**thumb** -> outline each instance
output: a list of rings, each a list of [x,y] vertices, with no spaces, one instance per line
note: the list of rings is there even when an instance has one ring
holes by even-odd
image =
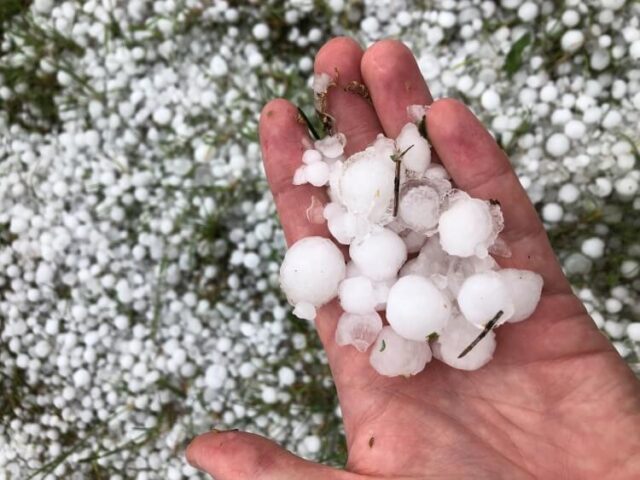
[[[359,475],[352,474],[302,459],[282,448],[275,443],[257,435],[235,431],[221,432],[215,430],[196,437],[186,449],[186,460],[193,466],[211,475],[217,480],[355,480]]]

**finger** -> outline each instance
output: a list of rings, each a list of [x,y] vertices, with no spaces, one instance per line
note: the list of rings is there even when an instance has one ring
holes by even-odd
[[[306,236],[316,236],[330,237],[325,221],[320,224],[310,222],[307,217],[307,210],[310,206],[313,198],[324,204],[328,201],[325,189],[314,187],[308,184],[294,186],[292,180],[294,172],[301,164],[301,159],[304,149],[303,142],[309,138],[304,126],[298,121],[297,109],[290,102],[280,99],[270,101],[264,108],[260,117],[259,133],[265,170],[287,241],[289,245]],[[342,312],[336,300],[319,309],[315,324],[328,356],[333,371],[338,377],[343,368],[337,366],[346,357],[351,358],[353,349],[340,347],[335,343],[334,338],[337,321]]]
[[[406,110],[408,106],[416,104],[421,105],[427,105],[432,103],[432,97],[419,69],[412,53],[403,43],[395,40],[381,40],[367,49],[363,56],[361,63],[361,70],[364,80],[370,91],[374,106],[386,135],[392,138],[396,137],[404,125],[409,121]]]
[[[522,187],[506,155],[476,117],[460,102],[450,99],[442,99],[434,102],[426,117],[429,139],[457,186],[474,197],[499,201],[504,216],[505,226],[502,236],[512,251],[512,255],[509,259],[498,258],[502,266],[529,269],[541,274],[544,279],[546,293],[570,293],[570,286],[563,273],[552,249],[543,226],[525,191]]]
[[[257,435],[236,431],[222,432],[213,431],[196,437],[189,445],[185,453],[187,461],[196,468],[207,473],[217,480],[349,480],[358,478],[357,475],[335,469],[319,464],[304,460],[292,454],[271,441]]]
[[[316,56],[314,70],[316,74],[325,73],[329,75],[336,81],[337,85],[328,89],[327,96],[327,111],[335,120],[335,131],[345,134],[347,141],[345,149],[347,155],[362,150],[374,140],[377,134],[383,132],[372,104],[360,95],[351,91],[344,91],[353,82],[364,84],[360,71],[360,65],[363,52],[359,45],[349,37],[337,37],[327,42],[320,50]]]

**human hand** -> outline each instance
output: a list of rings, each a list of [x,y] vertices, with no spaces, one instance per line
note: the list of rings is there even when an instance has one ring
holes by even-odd
[[[426,119],[429,142],[457,185],[474,197],[499,200],[506,220],[502,236],[513,253],[509,259],[498,259],[501,266],[532,270],[544,276],[544,293],[535,314],[525,322],[505,325],[497,331],[498,346],[493,360],[478,371],[455,370],[435,360],[420,374],[410,378],[379,376],[369,365],[368,356],[334,342],[334,332],[341,309],[336,301],[320,309],[315,323],[328,356],[343,413],[349,457],[344,472],[300,459],[260,436],[239,432],[209,433],[196,438],[187,449],[187,459],[219,480],[407,478],[545,478],[640,478],[640,384],[587,314],[579,299],[574,296],[548,241],[544,228],[504,153],[471,112],[456,100],[433,100],[410,51],[399,42],[387,40],[376,43],[364,53],[353,40],[338,37],[325,44],[315,59],[315,73],[339,74],[338,85],[328,91],[328,111],[335,119],[336,130],[347,135],[346,155],[365,148],[381,132],[394,139],[406,121],[406,106],[413,104],[432,104]],[[314,196],[326,201],[325,191],[308,185],[292,186],[292,175],[300,163],[306,129],[297,120],[297,109],[286,100],[274,100],[265,106],[261,115],[260,134],[266,171],[289,244],[309,235],[329,236],[326,226],[307,222],[305,212]],[[367,85],[373,104],[341,88],[354,80]]]

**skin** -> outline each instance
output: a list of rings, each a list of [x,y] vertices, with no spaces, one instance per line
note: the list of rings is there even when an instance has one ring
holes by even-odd
[[[413,104],[432,104],[426,119],[429,140],[438,159],[452,175],[455,183],[475,197],[500,200],[506,225],[502,236],[512,251],[510,259],[497,258],[502,266],[538,271],[544,278],[544,292],[535,314],[524,322],[502,326],[497,332],[498,345],[494,359],[482,369],[471,372],[456,370],[433,360],[422,373],[410,378],[389,378],[378,375],[369,365],[368,358],[349,347],[338,347],[332,339],[341,308],[334,302],[321,309],[315,323],[328,355],[343,414],[349,455],[345,470],[337,470],[300,459],[266,439],[244,432],[210,432],[196,438],[185,452],[190,463],[220,480],[271,479],[351,479],[402,478],[547,479],[640,478],[640,383],[588,315],[563,274],[538,217],[504,153],[472,113],[462,104],[452,99],[433,100],[410,51],[399,41],[383,40],[364,51],[350,38],[334,38],[322,47],[315,59],[315,73],[339,73],[338,86],[328,90],[328,110],[335,118],[336,129],[347,136],[347,155],[366,147],[380,131],[394,138],[407,121],[406,106]],[[291,181],[304,149],[302,139],[308,137],[305,129],[296,119],[296,108],[284,99],[270,101],[261,113],[260,135],[266,171],[289,244],[309,235],[329,236],[325,225],[309,224],[304,214],[313,196],[325,202],[327,194],[309,185],[293,186]],[[373,103],[341,88],[353,80],[366,84]]]

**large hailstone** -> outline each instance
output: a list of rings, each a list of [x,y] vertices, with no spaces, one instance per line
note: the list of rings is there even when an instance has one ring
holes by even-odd
[[[332,190],[337,189],[336,196],[349,212],[366,217],[373,223],[386,223],[392,214],[394,191],[395,165],[391,158],[393,151],[383,139],[378,139],[372,146],[349,157],[334,178],[330,178]]]
[[[349,253],[351,258],[363,275],[375,281],[385,280],[396,276],[399,270],[407,258],[407,252],[406,247],[402,239],[394,232],[385,228],[383,228],[371,233],[363,239],[356,241],[350,245]]]
[[[405,152],[402,158],[402,164],[406,169],[419,174],[424,173],[431,161],[431,153],[429,145],[426,139],[421,136],[417,127],[414,123],[406,123],[396,139],[396,147],[399,152]]]
[[[405,183],[402,189],[399,200],[398,209],[398,217],[405,225],[415,232],[425,235],[429,235],[433,233],[437,226],[440,213],[440,208],[441,198],[439,192],[427,182],[413,181]]]
[[[469,276],[462,285],[457,296],[458,305],[461,312],[468,321],[482,328],[502,310],[499,322],[503,322],[509,319],[514,313],[514,306],[508,286],[499,273],[494,271],[489,271]]]
[[[533,314],[540,299],[543,285],[543,280],[541,275],[531,271],[515,269],[503,269],[498,272],[506,285],[514,307],[514,312],[512,316],[505,320],[513,323],[521,321],[526,319]]]
[[[375,312],[371,312],[361,315],[346,312],[341,315],[338,321],[335,336],[336,343],[341,346],[350,345],[354,346],[359,352],[365,352],[376,339],[383,326],[382,320],[379,314]]]
[[[369,278],[362,276],[355,276],[357,277],[347,278],[342,281],[339,286],[339,295],[340,303],[344,311],[350,313],[363,315],[374,311],[377,304],[379,303],[373,283]]]
[[[408,275],[399,279],[389,291],[386,314],[387,320],[396,333],[406,339],[416,341],[426,341],[430,335],[443,329],[451,315],[452,307],[449,300],[430,280],[418,275]]]
[[[405,339],[397,334],[391,327],[385,326],[380,333],[374,345],[372,346],[370,356],[370,363],[375,370],[382,375],[393,377],[401,375],[407,376],[414,375],[423,370],[426,364],[431,360],[432,356],[429,344],[425,341],[417,342]]]
[[[468,322],[460,314],[453,314],[444,329],[440,334],[436,342],[433,342],[432,347],[433,356],[444,363],[454,368],[465,370],[476,370],[480,368],[490,361],[496,348],[495,332],[491,331],[462,358],[457,358],[478,336],[483,331]]]
[[[500,211],[498,205],[492,206],[489,202],[479,199],[475,199],[462,192],[458,192],[451,196],[447,210],[440,216],[438,230],[441,245],[444,251],[451,255],[466,257],[476,255],[480,257],[487,257],[489,248],[494,242],[503,225]]]
[[[303,303],[318,307],[328,302],[337,295],[339,283],[345,278],[346,267],[343,255],[332,241],[323,237],[314,236],[304,238],[293,244],[287,251],[280,269],[280,284],[290,303],[294,305]],[[305,312],[309,310],[305,305]]]

